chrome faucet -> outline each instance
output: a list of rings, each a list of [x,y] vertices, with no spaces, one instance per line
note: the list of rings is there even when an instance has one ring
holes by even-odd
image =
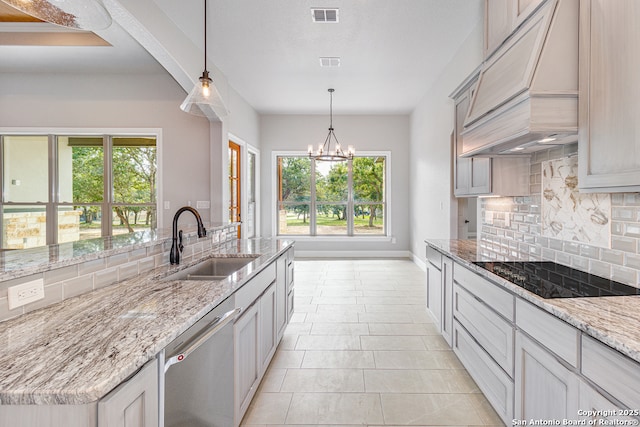
[[[170,264],[179,264],[180,260],[180,255],[184,248],[182,241],[182,230],[178,231],[178,225],[177,225],[179,217],[184,211],[189,211],[193,213],[197,221],[197,233],[199,238],[206,236],[206,230],[204,226],[200,215],[197,210],[189,206],[184,206],[179,209],[174,216],[172,230],[172,244],[170,252]]]

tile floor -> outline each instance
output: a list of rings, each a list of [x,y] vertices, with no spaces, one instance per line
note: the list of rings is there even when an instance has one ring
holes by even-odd
[[[474,425],[503,425],[498,417],[436,329],[425,308],[425,273],[409,260],[295,260],[295,312],[268,370],[243,420],[243,427],[287,425],[380,425],[395,426],[444,425],[451,426]]]

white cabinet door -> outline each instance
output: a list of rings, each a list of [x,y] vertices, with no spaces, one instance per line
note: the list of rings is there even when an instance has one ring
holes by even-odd
[[[625,410],[624,405],[613,403],[585,382],[581,380],[580,387],[579,407],[581,411],[578,418],[583,419],[593,420],[594,425],[614,425],[617,420],[631,421],[635,419],[628,414],[637,415],[638,408],[630,410]],[[626,424],[630,426],[635,424]]]
[[[287,324],[287,255],[283,253],[276,261],[276,327],[278,340],[282,337]]]
[[[640,18],[640,3],[636,0],[581,0],[580,6],[579,135],[579,189],[601,192],[640,191],[640,103],[637,98],[640,91],[640,79],[637,72],[640,67],[640,29],[638,25]]]
[[[517,332],[515,350],[515,418],[523,420],[538,419],[554,420],[576,419],[579,407],[579,380],[577,376],[557,360],[552,354],[522,333]]]
[[[158,427],[158,372],[157,363],[155,359],[146,364],[138,373],[115,389],[98,402],[98,427]]]
[[[453,261],[447,257],[442,257],[442,291],[443,289],[442,298],[442,334],[446,342],[451,346],[453,338]]]
[[[484,33],[484,57],[487,58],[498,48],[511,33],[514,28],[513,0],[485,0]]]
[[[236,322],[234,325],[235,389],[235,426],[239,424],[247,409],[256,390],[259,380],[260,369],[258,351],[258,335],[260,326],[259,319],[258,303],[250,306]]]
[[[514,382],[484,350],[470,334],[454,319],[453,326],[454,331],[453,338],[453,349],[456,355],[472,377],[494,409],[507,426],[513,418]]]
[[[274,283],[268,287],[260,299],[259,315],[260,323],[260,350],[259,354],[261,367],[260,371],[262,375],[266,370],[275,351],[277,342],[276,325],[277,302],[276,297],[276,284]]]
[[[427,290],[427,307],[434,319],[435,324],[438,330],[441,331],[442,326],[442,276],[441,271],[428,261],[427,262],[427,273],[426,277],[427,283],[426,282]]]

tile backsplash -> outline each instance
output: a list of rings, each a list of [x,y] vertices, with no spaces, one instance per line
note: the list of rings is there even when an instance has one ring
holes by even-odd
[[[0,322],[59,302],[66,299],[111,285],[150,271],[154,268],[169,265],[169,252],[171,245],[170,238],[143,247],[132,246],[116,254],[88,260],[78,259],[76,264],[57,267],[53,266],[45,271],[8,280],[0,281]],[[206,238],[197,238],[194,232],[185,234],[182,258],[183,262],[187,262],[194,256],[198,256],[203,252],[219,246],[223,243],[237,238],[237,227],[233,225],[226,225],[209,229]],[[7,288],[41,278],[44,282],[45,299],[40,300],[9,311]]]
[[[527,255],[533,259],[550,260],[640,288],[640,193],[616,193],[608,195],[589,196],[586,205],[592,211],[570,216],[569,211],[574,209],[573,203],[578,203],[577,195],[566,194],[567,199],[552,206],[544,198],[543,181],[548,190],[551,184],[556,191],[564,192],[568,190],[557,183],[550,184],[549,179],[543,176],[543,165],[561,165],[573,168],[577,160],[577,143],[534,153],[531,158],[530,171],[530,195],[520,197],[482,198],[479,205],[482,221],[478,238],[484,256],[500,259],[510,256]],[[548,222],[542,221],[553,211],[559,213],[564,225],[577,231],[583,226],[590,230],[594,228],[590,221],[593,214],[597,216],[596,220],[602,222],[606,220],[606,238],[587,238],[584,233],[561,233],[546,229]],[[570,179],[566,185],[574,185]]]

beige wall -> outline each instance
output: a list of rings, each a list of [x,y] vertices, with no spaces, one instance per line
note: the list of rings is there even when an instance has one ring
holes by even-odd
[[[186,114],[177,108],[186,94],[168,74],[142,75],[105,75],[45,74],[41,75],[1,74],[0,79],[0,128],[25,128],[34,129],[65,128],[69,129],[78,128],[112,129],[117,128],[162,128],[162,175],[160,199],[170,202],[171,208],[164,216],[162,226],[169,227],[172,214],[180,206],[199,200],[211,200],[209,122],[203,118]],[[209,218],[210,212],[203,210],[203,217]]]
[[[411,175],[409,188],[411,204],[409,223],[411,231],[411,252],[419,258],[424,259],[424,239],[435,238],[447,239],[455,236],[457,205],[452,189],[452,155],[451,134],[453,130],[453,101],[448,97],[453,91],[482,61],[482,36],[483,24],[480,20],[465,42],[411,115],[411,130],[409,154]]]
[[[334,116],[333,123],[336,135],[342,146],[353,145],[357,152],[374,151],[391,151],[391,183],[390,190],[391,204],[389,212],[391,216],[391,230],[394,241],[314,241],[299,239],[296,244],[296,253],[313,252],[351,253],[355,255],[378,250],[379,255],[400,256],[408,256],[409,252],[410,230],[408,225],[410,201],[407,189],[409,185],[409,115],[368,115],[366,116]],[[272,162],[272,151],[296,151],[305,153],[309,144],[316,146],[327,138],[328,115],[266,115],[261,117],[261,133],[262,153],[261,157],[262,203],[262,235],[270,235],[275,214],[273,183],[275,171]]]

